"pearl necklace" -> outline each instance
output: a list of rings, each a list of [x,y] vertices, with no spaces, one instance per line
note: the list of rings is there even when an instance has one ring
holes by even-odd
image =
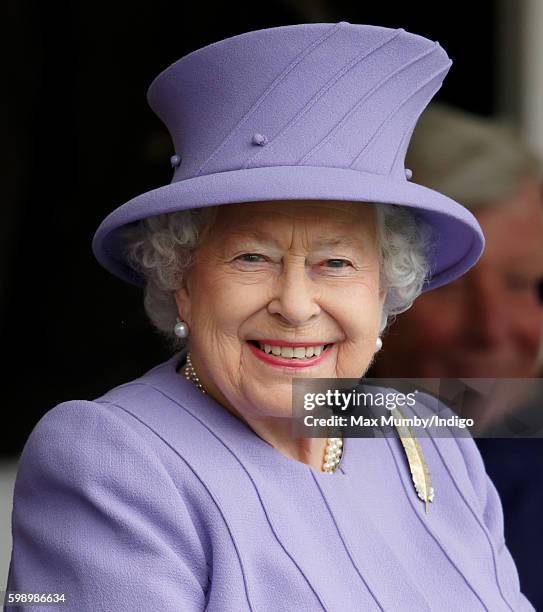
[[[328,437],[324,455],[322,468],[325,473],[333,473],[337,468],[341,460],[343,448],[343,441],[341,437],[335,437],[333,438],[329,438]],[[200,389],[202,393],[207,394],[197,375],[192,362],[190,352],[187,352],[186,359],[186,364],[184,367],[185,378],[191,381]]]

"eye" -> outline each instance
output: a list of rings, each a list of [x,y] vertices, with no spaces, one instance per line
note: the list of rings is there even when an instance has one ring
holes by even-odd
[[[509,276],[506,281],[508,289],[515,291],[524,291],[528,290],[531,291],[537,288],[537,284],[530,279],[524,277],[518,276]]]
[[[342,268],[352,265],[350,264],[352,263],[347,260],[343,259],[339,259],[335,258],[337,259],[331,259],[325,260],[326,265],[327,264],[332,264],[326,267],[338,268]]]
[[[236,257],[236,260],[243,261],[241,262],[256,263],[261,261],[265,261],[265,257],[259,254],[253,253],[246,253]]]

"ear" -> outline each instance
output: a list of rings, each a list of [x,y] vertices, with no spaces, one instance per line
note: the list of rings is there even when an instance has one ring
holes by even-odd
[[[181,287],[175,291],[174,295],[177,306],[178,314],[180,320],[186,321],[190,327],[191,319],[191,299],[187,283],[183,280]]]

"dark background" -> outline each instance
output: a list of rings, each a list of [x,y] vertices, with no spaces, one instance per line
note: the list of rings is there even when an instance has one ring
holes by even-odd
[[[141,291],[116,279],[98,265],[91,252],[91,238],[102,219],[112,210],[137,194],[170,182],[172,149],[166,129],[147,106],[145,96],[148,85],[162,69],[196,48],[245,31],[295,23],[344,21],[399,27],[440,42],[455,63],[435,98],[487,116],[496,113],[497,71],[497,7],[492,1],[442,3],[273,1],[245,4],[194,2],[111,3],[103,6],[87,0],[69,3],[11,2],[3,78],[4,159],[2,214],[0,233],[0,297],[5,416],[0,450],[4,457],[18,455],[37,420],[55,404],[70,399],[91,399],[136,376],[170,356],[144,315]]]

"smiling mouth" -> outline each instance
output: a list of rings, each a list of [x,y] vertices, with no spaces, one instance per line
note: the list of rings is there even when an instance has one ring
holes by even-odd
[[[262,343],[256,340],[248,340],[248,342],[262,351],[267,354],[279,357],[297,360],[305,360],[320,356],[322,352],[328,350],[334,343],[318,345],[298,346],[290,346],[275,344],[274,345]]]

